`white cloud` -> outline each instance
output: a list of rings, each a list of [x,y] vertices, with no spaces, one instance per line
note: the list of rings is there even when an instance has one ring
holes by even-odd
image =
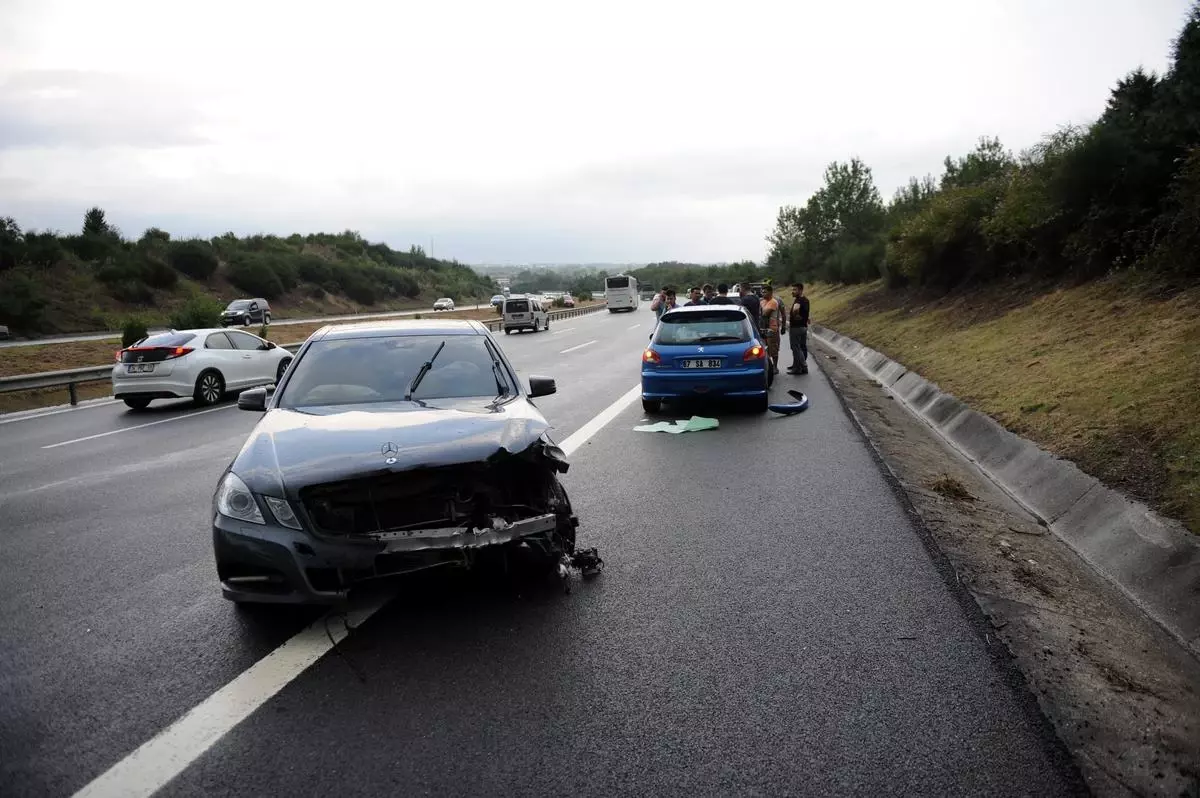
[[[813,3],[794,0],[707,5],[696,2],[346,2],[342,4],[219,0],[188,6],[151,0],[117,0],[101,5],[55,0],[10,0],[0,11],[0,179],[7,209],[28,226],[75,227],[85,206],[100,204],[128,231],[152,224],[187,232],[353,228],[400,246],[435,239],[438,254],[471,260],[728,259],[759,257],[777,205],[804,201],[828,161],[860,155],[872,166],[885,196],[911,174],[937,173],[943,155],[965,151],[983,133],[1023,148],[1062,123],[1086,121],[1098,113],[1115,79],[1139,64],[1162,69],[1188,0],[1013,0]]]

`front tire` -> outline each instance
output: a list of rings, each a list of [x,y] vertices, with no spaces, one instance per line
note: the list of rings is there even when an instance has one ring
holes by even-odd
[[[271,316],[269,313],[264,315],[263,324],[268,326],[271,322]]]
[[[201,406],[211,406],[217,404],[225,394],[225,384],[222,376],[217,371],[207,371],[198,376],[193,396],[194,401]]]
[[[648,414],[657,414],[661,409],[661,400],[642,398],[642,407],[644,412]]]
[[[126,398],[122,401],[132,410],[139,411],[146,409],[149,405],[151,400],[146,398]]]
[[[248,328],[251,324],[251,320],[249,316],[247,316],[243,318],[243,326]]]
[[[277,385],[282,379],[287,369],[292,361],[292,358],[286,358],[281,360],[278,367],[275,381]]]

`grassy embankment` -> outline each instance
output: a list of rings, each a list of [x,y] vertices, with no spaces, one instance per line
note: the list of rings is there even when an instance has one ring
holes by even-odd
[[[1025,282],[1004,284],[932,300],[915,291],[886,291],[880,283],[840,287],[821,285],[812,287],[813,321],[863,342],[911,368],[1011,430],[1078,464],[1084,471],[1200,531],[1200,303],[1200,286],[1169,290],[1160,283],[1125,275],[1074,286],[1047,286]]]
[[[48,344],[5,348],[0,349],[0,377],[101,365],[112,361],[115,351],[121,347],[119,337],[111,340]],[[25,392],[0,393],[0,412],[10,412],[62,404],[68,400],[65,387]],[[268,330],[267,338],[279,344],[288,344],[302,341],[326,323],[273,326]],[[499,317],[490,309],[481,309],[421,314],[425,318],[445,318],[493,320]],[[80,400],[107,396],[111,394],[111,386],[107,381],[78,386]],[[252,326],[247,331],[258,334],[260,327]],[[596,302],[580,302],[578,307],[584,307]]]

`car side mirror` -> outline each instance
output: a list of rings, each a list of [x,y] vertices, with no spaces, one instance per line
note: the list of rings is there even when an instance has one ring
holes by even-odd
[[[548,395],[555,394],[557,390],[555,381],[553,378],[538,376],[532,376],[529,378],[530,392],[530,397],[535,398]]]
[[[254,411],[261,412],[265,411],[269,393],[267,387],[258,387],[244,391],[238,396],[237,405],[240,410]]]

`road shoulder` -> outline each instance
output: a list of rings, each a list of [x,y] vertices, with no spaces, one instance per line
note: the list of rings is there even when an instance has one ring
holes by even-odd
[[[1117,590],[921,421],[892,399],[880,384],[815,340],[812,354],[909,501],[931,545],[947,560],[955,579],[965,587],[989,621],[988,635],[1004,643],[1041,708],[1076,761],[1091,790],[1098,795],[1200,795],[1200,663]]]

